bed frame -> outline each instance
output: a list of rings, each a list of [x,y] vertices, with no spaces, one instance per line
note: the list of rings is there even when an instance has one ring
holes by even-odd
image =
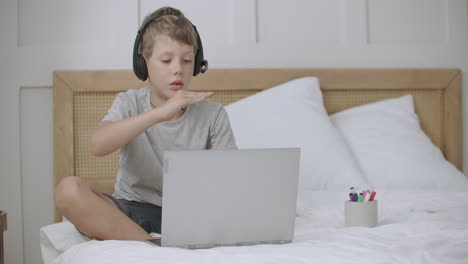
[[[331,114],[347,108],[388,98],[397,97],[406,94],[412,94],[415,99],[416,111],[420,119],[421,126],[435,144],[441,149],[447,160],[462,171],[461,73],[459,69],[210,69],[207,73],[197,76],[193,82],[193,91],[214,91],[215,95],[209,99],[226,105],[263,90],[293,79],[305,76],[315,76],[319,78],[326,109]],[[131,70],[105,70],[103,71],[58,71],[53,74],[54,90],[54,181],[56,186],[62,178],[73,174],[84,179],[101,192],[112,193],[118,166],[118,156],[117,152],[102,158],[93,157],[88,151],[88,139],[109,108],[116,94],[131,89],[137,89],[149,83],[138,81]],[[56,208],[55,213],[56,222],[62,221],[62,217]]]

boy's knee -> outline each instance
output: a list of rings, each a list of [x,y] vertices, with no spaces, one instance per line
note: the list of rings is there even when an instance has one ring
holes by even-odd
[[[73,176],[68,176],[60,181],[60,182],[56,187],[54,195],[55,205],[60,209],[65,209],[71,206],[80,200],[81,189],[82,181],[79,177]]]

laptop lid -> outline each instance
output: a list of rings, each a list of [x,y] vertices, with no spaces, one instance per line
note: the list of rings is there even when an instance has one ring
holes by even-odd
[[[164,170],[162,212],[162,246],[171,246],[195,248],[204,248],[225,245],[239,245],[263,243],[283,243],[290,242],[294,235],[294,229],[300,154],[300,148],[279,149],[210,150],[192,151],[171,151],[165,153]]]

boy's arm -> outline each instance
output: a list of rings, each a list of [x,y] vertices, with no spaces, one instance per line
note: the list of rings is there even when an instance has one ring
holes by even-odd
[[[130,118],[119,121],[103,121],[99,127],[96,130],[90,139],[90,147],[91,153],[95,156],[105,156],[115,151],[125,145],[144,131],[155,124],[163,121],[163,120],[155,109]]]
[[[96,156],[105,156],[119,149],[152,126],[156,124],[170,119],[176,115],[180,110],[188,105],[200,102],[211,96],[214,93],[208,92],[195,92],[180,90],[165,103],[159,107],[130,118],[118,121],[103,121],[90,138],[90,149],[92,154]]]

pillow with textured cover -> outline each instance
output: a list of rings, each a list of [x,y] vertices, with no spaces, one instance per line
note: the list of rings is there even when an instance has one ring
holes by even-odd
[[[432,143],[430,139],[420,127],[419,120],[414,108],[413,95],[406,95],[398,98],[389,99],[348,109],[334,114],[330,116],[333,123],[338,129],[350,147],[371,185],[376,188],[439,190],[464,191],[468,190],[468,180],[465,175],[445,159],[439,148]]]
[[[337,130],[331,122],[324,107],[318,78],[313,77],[306,77],[287,82],[245,98],[225,107],[239,148],[278,148],[297,147],[301,148],[301,153],[299,185],[299,190],[337,189],[342,190],[352,186],[360,185],[366,182],[351,152]]]

